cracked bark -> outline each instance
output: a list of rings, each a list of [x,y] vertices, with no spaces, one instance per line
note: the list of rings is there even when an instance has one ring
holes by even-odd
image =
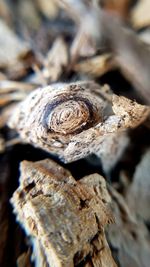
[[[106,172],[110,170],[117,161],[127,145],[127,136],[125,136],[124,131],[130,128],[134,128],[141,124],[146,119],[149,114],[149,107],[139,104],[124,97],[111,94],[107,85],[102,87],[95,83],[89,81],[87,82],[79,82],[67,84],[63,83],[58,83],[53,85],[38,89],[32,92],[17,108],[9,122],[9,126],[17,130],[23,140],[24,140],[51,153],[55,154],[64,162],[71,162],[85,157],[92,153],[97,154],[102,160]]]
[[[112,257],[104,232],[104,228],[107,224],[115,222],[110,207],[110,197],[107,191],[105,181],[103,177],[97,174],[90,175],[77,181],[71,176],[70,172],[66,170],[51,160],[45,160],[33,163],[34,162],[22,161],[21,166],[20,186],[15,192],[11,201],[18,220],[24,228],[28,236],[30,236],[30,240],[33,247],[33,257],[36,267],[43,266],[59,267],[76,266],[81,263],[84,266],[101,266],[99,267],[110,266],[115,267],[116,265]]]

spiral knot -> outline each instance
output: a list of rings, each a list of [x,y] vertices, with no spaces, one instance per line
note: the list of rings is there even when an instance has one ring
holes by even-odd
[[[72,134],[79,133],[85,129],[87,129],[92,125],[96,124],[99,119],[100,121],[100,117],[96,111],[96,109],[90,101],[84,97],[72,95],[69,95],[65,94],[67,95],[60,96],[52,102],[46,106],[45,114],[44,119],[45,125],[50,132],[54,132],[54,133],[67,135],[68,134]]]
[[[101,136],[106,132],[109,127],[105,127],[105,121],[107,118],[107,109],[110,113],[111,111],[106,100],[100,97],[99,93],[100,89],[99,85],[89,81],[87,82],[79,82],[68,84],[60,83],[35,90],[21,103],[12,120],[15,126],[22,137],[24,139],[49,152],[59,156],[64,161],[72,161],[72,159],[77,159],[89,154],[97,149],[97,143],[101,140]]]

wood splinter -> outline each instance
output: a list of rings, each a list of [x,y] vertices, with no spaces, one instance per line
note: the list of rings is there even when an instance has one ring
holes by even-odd
[[[106,188],[106,184],[104,178],[97,174],[86,176],[77,182],[68,171],[50,159],[46,159],[35,163],[26,161],[21,162],[21,168],[20,185],[11,199],[17,219],[25,230],[31,241],[33,248],[33,257],[36,267],[50,266],[53,267],[68,267],[81,265],[84,266],[115,267],[116,265],[112,257],[111,252],[107,243],[104,232],[104,227],[108,224],[114,221],[110,208],[110,197]]]

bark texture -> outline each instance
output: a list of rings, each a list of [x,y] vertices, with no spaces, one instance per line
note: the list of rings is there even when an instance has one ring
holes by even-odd
[[[104,148],[111,137],[115,132],[117,135],[116,139],[118,139],[118,133],[127,129],[136,127],[146,119],[149,113],[149,107],[141,105],[122,96],[112,95],[105,90],[107,86],[101,87],[97,84],[93,82],[75,82],[77,83],[67,84],[59,83],[54,85],[38,89],[31,93],[19,106],[14,113],[9,123],[9,126],[16,129],[20,134],[23,140],[34,144],[34,145],[57,155],[65,162],[71,162],[83,158],[91,153],[104,154]]]
[[[110,209],[110,197],[106,188],[106,184],[104,178],[98,174],[90,175],[76,182],[69,172],[51,160],[48,159],[34,163],[25,161],[22,162],[21,167],[20,186],[14,194],[11,201],[14,207],[14,211],[17,216],[17,220],[21,223],[30,239],[33,246],[33,256],[36,266],[66,267],[76,266],[83,261],[83,266],[116,266],[107,243],[104,232],[104,227],[108,224],[114,222],[114,219]]]

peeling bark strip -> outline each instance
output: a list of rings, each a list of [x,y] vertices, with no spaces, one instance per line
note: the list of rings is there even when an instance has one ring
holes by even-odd
[[[18,107],[9,124],[11,127],[16,129],[24,140],[48,151],[48,152],[57,154],[64,162],[70,162],[84,157],[92,153],[102,154],[100,150],[104,151],[103,147],[111,135],[118,132],[123,131],[128,128],[133,128],[137,126],[146,119],[149,113],[149,108],[136,103],[128,99],[114,95],[111,96],[109,93],[103,92],[106,88],[99,85],[93,82],[75,82],[77,83],[66,84],[60,83],[35,90]]]
[[[21,168],[20,185],[14,194],[11,201],[14,207],[14,211],[17,215],[17,218],[24,228],[27,234],[31,239],[36,266],[67,267],[76,266],[83,261],[83,266],[98,266],[102,267],[109,266],[116,267],[105,237],[104,230],[105,225],[114,221],[112,214],[109,207],[110,199],[106,186],[104,178],[97,174],[92,175],[85,177],[79,181],[75,180],[68,171],[51,160],[47,159],[36,163],[25,161],[21,162]]]

